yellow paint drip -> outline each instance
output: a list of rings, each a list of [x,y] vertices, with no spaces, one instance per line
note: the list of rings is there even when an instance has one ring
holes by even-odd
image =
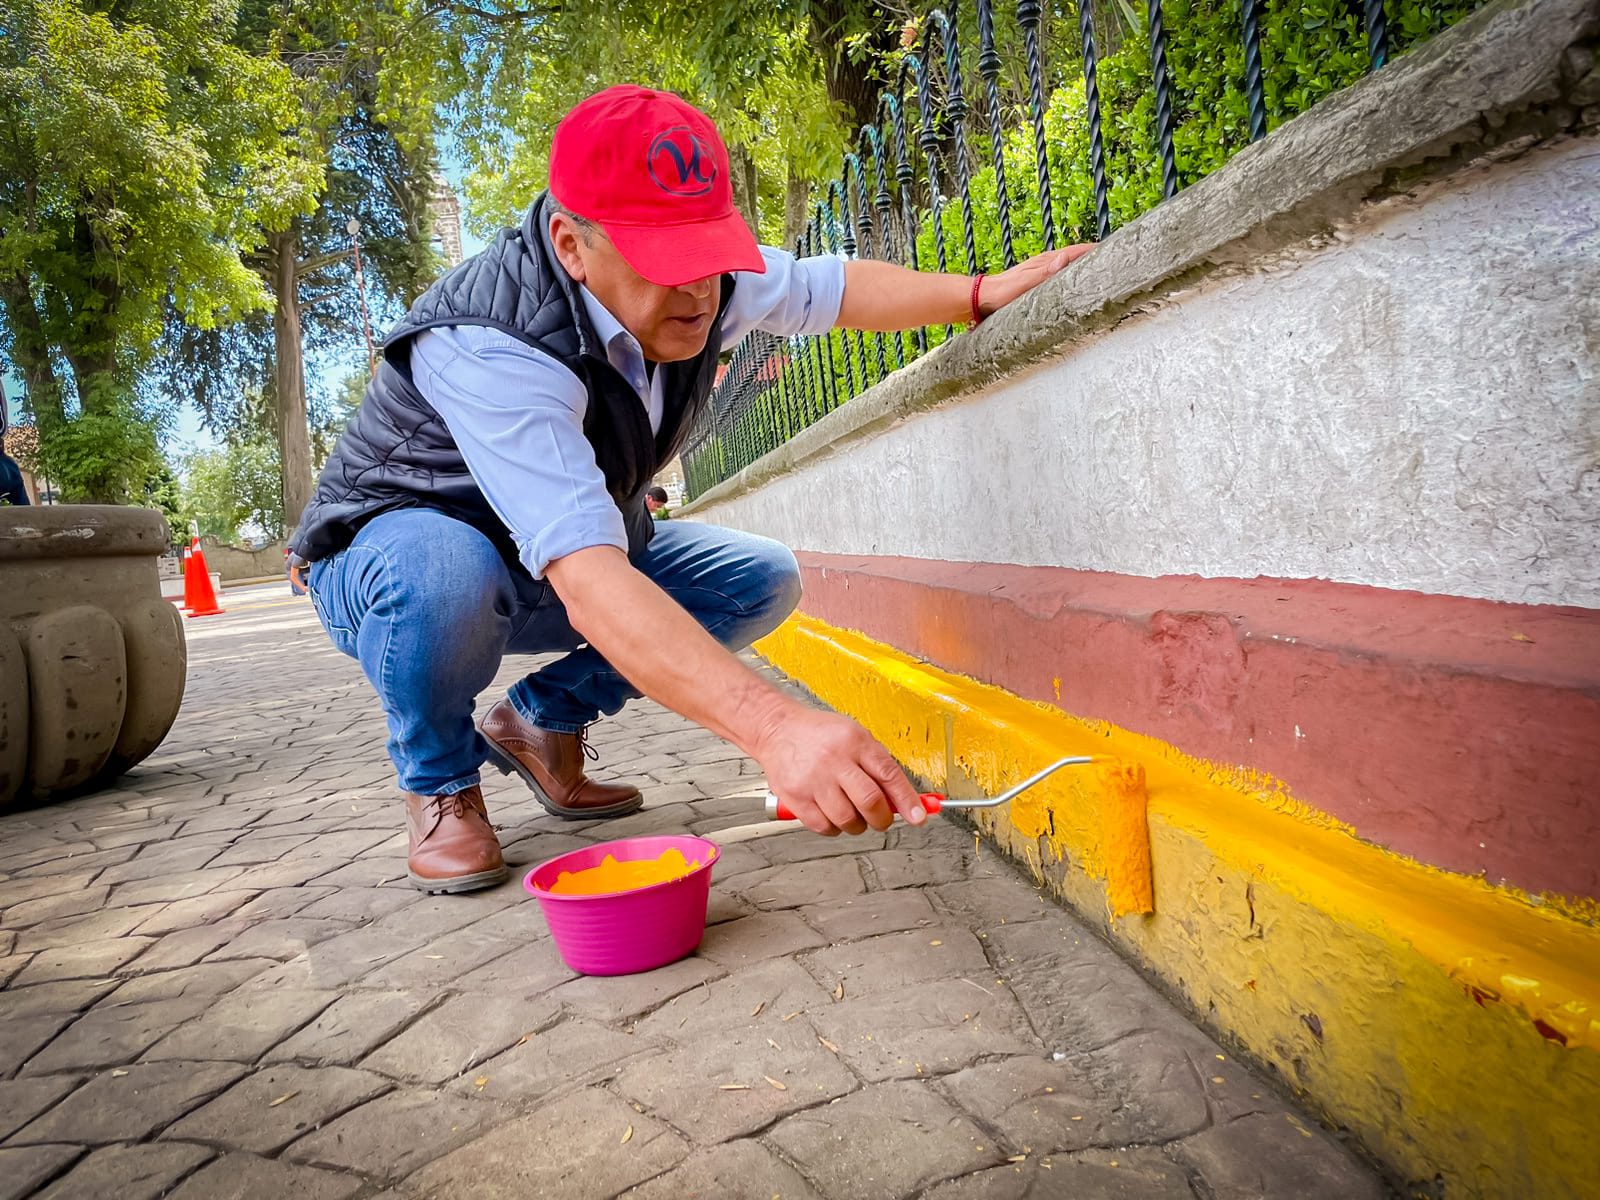
[[[548,890],[553,894],[576,895],[593,895],[635,890],[680,878],[697,869],[700,864],[697,860],[687,860],[678,848],[670,848],[654,859],[619,861],[608,853],[600,865],[574,872],[561,871],[555,883]]]

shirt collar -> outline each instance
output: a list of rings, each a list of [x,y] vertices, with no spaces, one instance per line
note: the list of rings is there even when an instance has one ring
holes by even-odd
[[[608,358],[616,366],[619,359],[643,361],[642,349],[636,340],[617,319],[581,282],[578,289],[587,314],[596,334],[606,348]]]

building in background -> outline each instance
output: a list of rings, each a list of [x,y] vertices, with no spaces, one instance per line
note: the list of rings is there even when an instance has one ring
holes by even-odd
[[[429,205],[433,226],[433,240],[448,270],[460,263],[464,257],[459,199],[443,177],[436,177],[433,194]]]

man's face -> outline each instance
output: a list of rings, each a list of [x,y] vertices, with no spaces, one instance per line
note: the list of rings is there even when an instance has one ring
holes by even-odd
[[[645,280],[631,268],[598,226],[590,225],[583,231],[564,214],[558,213],[551,218],[551,237],[558,259],[571,277],[585,285],[608,311],[637,339],[647,360],[662,363],[693,358],[705,348],[720,299],[720,276],[715,275],[680,287],[664,287]]]

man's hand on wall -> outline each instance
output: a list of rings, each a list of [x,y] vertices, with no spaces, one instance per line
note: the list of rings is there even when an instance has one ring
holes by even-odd
[[[1038,254],[1001,273],[984,277],[980,286],[978,300],[980,313],[986,317],[1013,301],[1059,272],[1095,247],[1092,243],[1074,245]]]
[[[780,711],[751,750],[764,769],[770,789],[809,830],[826,836],[888,829],[896,812],[915,825],[927,818],[919,797],[894,759],[865,729],[849,718],[791,703]]]

